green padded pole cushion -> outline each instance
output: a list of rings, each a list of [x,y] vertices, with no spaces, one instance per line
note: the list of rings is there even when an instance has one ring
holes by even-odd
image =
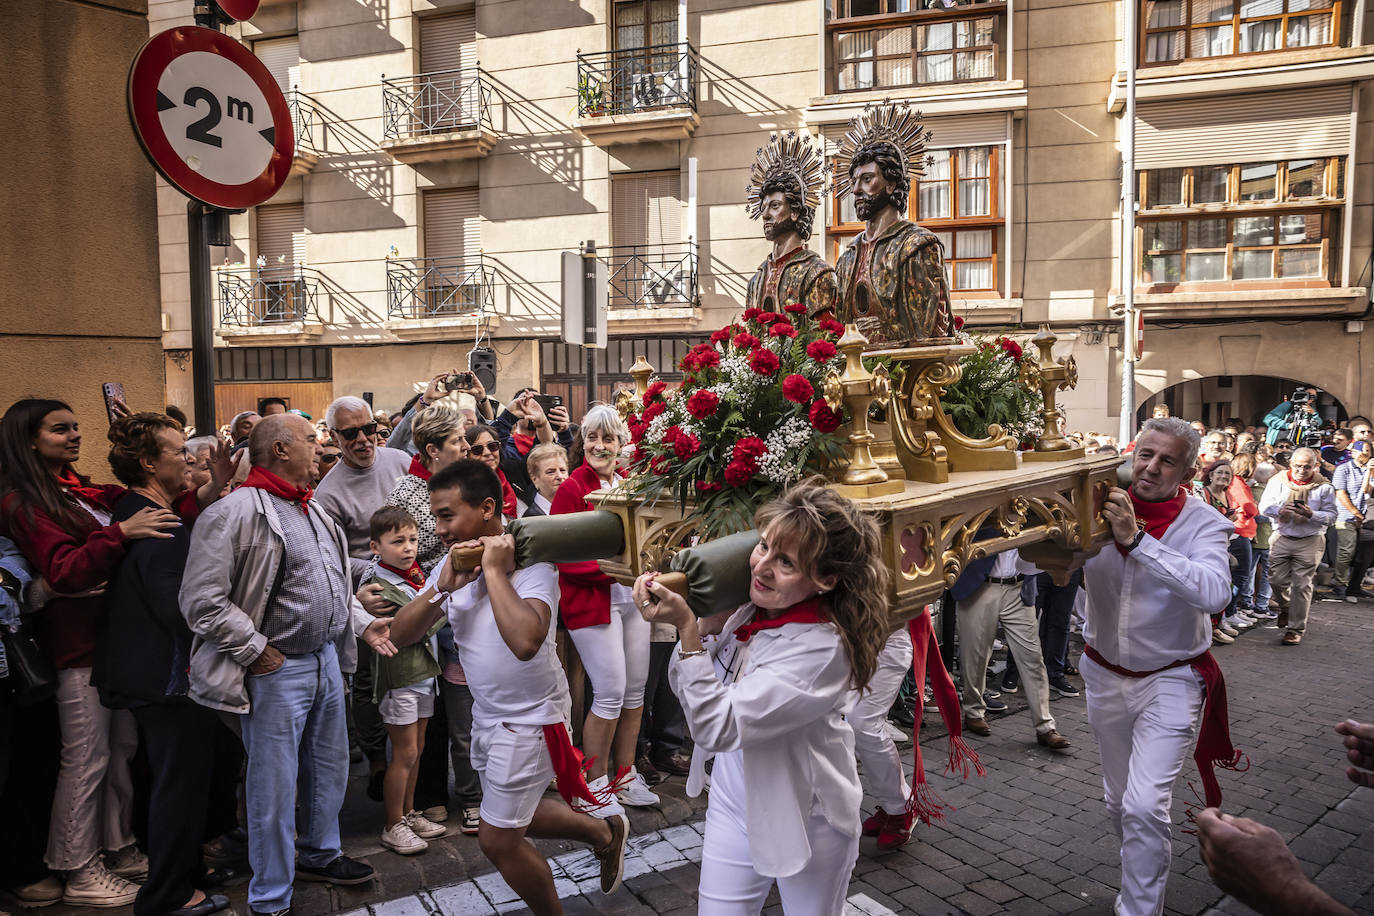
[[[535,516],[513,520],[507,528],[515,541],[517,566],[523,567],[542,562],[581,562],[604,559],[616,556],[624,550],[624,530],[619,516],[603,509],[551,516]]]
[[[686,574],[690,591],[689,606],[698,617],[710,616],[721,612],[734,610],[749,600],[750,571],[749,556],[760,538],[757,530],[748,530],[710,541],[682,550],[674,556],[671,562],[671,569]]]

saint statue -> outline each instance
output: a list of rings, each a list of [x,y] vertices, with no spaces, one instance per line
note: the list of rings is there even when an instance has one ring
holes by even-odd
[[[840,294],[839,319],[856,325],[875,349],[910,347],[930,339],[951,337],[954,331],[942,246],[936,235],[904,218],[913,177],[923,174],[928,136],[919,114],[904,105],[887,103],[868,107],[851,121],[834,164],[839,194],[852,193],[858,216],[867,226],[842,253],[836,266]]]
[[[822,257],[805,246],[810,237],[822,183],[822,154],[807,135],[790,132],[782,136],[772,135],[768,146],[758,150],[748,189],[748,210],[752,219],[762,218],[765,239],[772,243],[772,251],[751,279],[746,293],[746,306],[776,312],[792,302],[806,304],[808,317],[833,318],[839,296],[835,272]]]

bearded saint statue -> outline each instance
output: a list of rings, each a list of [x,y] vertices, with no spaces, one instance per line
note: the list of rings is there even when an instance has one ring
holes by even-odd
[[[758,150],[748,189],[749,201],[747,207],[752,219],[762,218],[765,239],[772,243],[772,251],[752,277],[746,293],[746,306],[779,313],[787,303],[804,303],[811,318],[832,318],[839,298],[835,272],[821,256],[805,246],[810,238],[822,182],[822,154],[807,135],[790,132],[782,136],[772,135],[768,146]]]
[[[919,114],[902,105],[887,103],[867,108],[851,122],[835,161],[835,177],[841,193],[853,193],[857,215],[867,226],[842,253],[836,265],[840,293],[839,320],[857,325],[874,349],[909,347],[928,340],[951,337],[954,330],[941,241],[933,233],[905,219],[912,175],[923,174],[928,136]]]

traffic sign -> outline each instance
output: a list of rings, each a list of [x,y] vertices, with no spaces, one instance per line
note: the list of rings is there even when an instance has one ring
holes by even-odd
[[[276,194],[290,172],[294,150],[292,118],[284,96],[274,77],[246,46],[212,28],[182,26],[154,35],[138,53],[129,72],[128,103],[134,130],[152,163],[167,180],[188,196],[223,209],[240,209],[256,205]]]
[[[1127,352],[1127,359],[1132,362],[1142,361],[1144,349],[1145,319],[1142,311],[1136,309],[1134,326],[1130,330]]]
[[[259,6],[259,0],[215,0],[217,6],[230,18],[237,21],[247,21],[256,13]]]

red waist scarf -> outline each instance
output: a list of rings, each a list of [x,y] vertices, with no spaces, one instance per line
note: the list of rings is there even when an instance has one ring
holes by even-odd
[[[303,512],[308,514],[308,502],[313,496],[313,490],[309,488],[302,488],[288,482],[273,473],[255,465],[250,471],[242,486],[259,488],[290,502],[298,502]]]
[[[966,780],[971,767],[980,776],[986,776],[986,771],[977,754],[962,738],[962,715],[958,693],[944,664],[933,628],[933,622],[927,605],[918,616],[906,624],[913,643],[913,671],[918,690],[916,702],[921,702],[919,690],[925,685],[928,663],[932,692],[948,735],[947,774],[959,771]],[[913,737],[914,759],[912,778],[912,792],[906,807],[907,812],[928,824],[935,820],[943,820],[943,806],[926,780],[919,737],[922,720],[919,708],[916,713]]]

